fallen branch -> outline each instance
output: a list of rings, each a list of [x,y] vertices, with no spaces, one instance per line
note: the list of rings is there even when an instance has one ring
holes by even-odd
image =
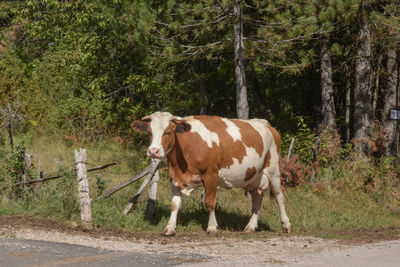
[[[99,166],[92,168],[88,169],[87,172],[89,172],[99,170],[104,169],[117,164],[117,162],[114,162],[107,164],[100,166]]]
[[[137,192],[134,197],[131,198],[128,204],[125,208],[123,213],[126,215],[132,209],[133,205],[137,203],[138,198],[139,198],[148,182],[154,177],[154,175],[158,168],[160,162],[158,159],[157,161],[153,161],[151,165],[149,165],[150,169],[151,169],[148,175]]]
[[[116,192],[122,189],[128,185],[138,180],[150,172],[151,168],[152,165],[149,165],[146,169],[137,175],[118,185],[114,187],[103,195],[104,198],[107,198]]]
[[[57,175],[43,178],[39,179],[31,180],[23,182],[19,182],[14,185],[28,184],[37,183],[46,181],[54,179],[60,178],[66,175],[63,174],[61,175]]]
[[[60,178],[66,175],[62,174],[60,175],[58,175],[41,178],[39,179],[31,180],[23,182],[19,182],[14,185],[28,184],[37,183],[46,181],[55,179]],[[113,162],[105,165],[95,167],[87,170],[87,172],[95,171],[97,170],[104,169],[117,164],[117,162]]]

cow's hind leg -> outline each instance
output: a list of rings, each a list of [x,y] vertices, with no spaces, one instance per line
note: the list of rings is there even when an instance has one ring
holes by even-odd
[[[171,189],[172,193],[171,210],[170,218],[163,234],[163,235],[168,236],[172,236],[176,234],[176,232],[177,216],[182,204],[182,198],[181,193],[179,187],[175,186],[174,182],[171,178]]]
[[[252,200],[252,215],[244,231],[247,232],[255,232],[258,226],[258,220],[259,212],[262,202],[263,197],[263,193],[262,192],[258,193],[258,190],[253,190],[249,192],[251,194]]]
[[[281,183],[280,176],[280,172],[276,169],[273,174],[272,174],[270,178],[271,192],[275,198],[279,208],[280,214],[280,218],[282,225],[283,231],[289,234],[291,234],[292,228],[285,210],[284,199],[284,197],[280,187]]]
[[[217,223],[215,214],[216,198],[217,185],[218,181],[218,176],[213,174],[208,174],[204,175],[204,180],[205,196],[204,203],[209,214],[209,219],[208,223],[207,232],[210,235],[215,235],[217,231],[218,224]]]

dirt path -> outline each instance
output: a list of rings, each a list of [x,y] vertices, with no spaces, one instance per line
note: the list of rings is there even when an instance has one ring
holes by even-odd
[[[228,233],[224,232],[213,238],[207,236],[204,232],[179,234],[175,237],[163,237],[158,234],[149,234],[129,233],[118,231],[110,231],[101,229],[85,232],[75,226],[66,226],[46,220],[16,216],[0,216],[0,236],[7,237],[14,237],[20,239],[39,240],[74,244],[114,251],[122,251],[147,254],[196,254],[211,257],[211,261],[194,263],[184,262],[194,266],[232,266],[277,264],[288,265],[311,265],[318,266],[327,256],[332,263],[340,262],[334,259],[353,258],[345,255],[352,255],[363,258],[371,254],[372,250],[381,249],[380,254],[386,255],[382,252],[392,249],[400,250],[400,229],[389,229],[377,231],[362,231],[358,233],[341,233],[345,236],[354,236],[346,240],[327,240],[313,237],[289,236],[273,233],[258,233],[251,236],[239,233]],[[393,260],[400,262],[400,258],[396,255]]]

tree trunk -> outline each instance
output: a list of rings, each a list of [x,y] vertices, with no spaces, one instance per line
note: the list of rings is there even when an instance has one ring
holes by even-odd
[[[247,96],[247,87],[245,71],[245,59],[244,52],[243,31],[242,14],[242,10],[240,6],[241,0],[235,0],[233,8],[233,13],[236,19],[234,26],[234,49],[235,67],[236,89],[236,101],[237,117],[240,119],[248,119],[249,110]]]
[[[372,108],[372,120],[375,120],[376,118],[376,114],[378,102],[379,89],[380,85],[380,76],[379,74],[381,70],[382,55],[381,53],[378,57],[376,64],[376,68],[371,72],[371,81],[374,81],[373,91]]]
[[[389,115],[390,109],[399,108],[398,98],[399,80],[399,72],[398,55],[396,49],[392,49],[388,51],[387,67],[388,77],[386,84],[385,92],[384,97],[384,116],[383,120],[385,129],[385,147],[387,156],[396,156],[398,152],[399,135],[398,130],[398,120],[389,120]]]
[[[324,37],[320,44],[320,59],[321,63],[320,67],[321,83],[321,102],[322,108],[323,124],[331,128],[336,128],[335,115],[334,98],[334,94],[332,82],[332,68],[330,56],[329,51],[328,40]]]
[[[371,98],[371,85],[370,81],[371,71],[371,31],[368,24],[367,14],[362,12],[361,18],[361,23],[357,38],[358,38],[357,56],[355,70],[354,108],[354,137],[359,140],[359,146],[355,147],[357,151],[361,152],[361,151],[368,155],[370,154],[370,148],[364,140],[370,137],[371,131],[371,111],[372,107]]]
[[[345,125],[346,139],[346,143],[348,143],[350,142],[351,132],[350,122],[351,106],[351,85],[350,78],[347,74],[346,76],[346,89],[345,116]]]
[[[205,65],[205,61],[207,61],[203,58],[201,59],[200,60],[200,83],[199,87],[200,105],[200,114],[202,115],[206,115],[207,113],[207,92],[205,82],[205,72],[206,74]]]

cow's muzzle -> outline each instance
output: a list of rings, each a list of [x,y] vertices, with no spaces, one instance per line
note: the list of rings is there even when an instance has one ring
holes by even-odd
[[[160,149],[159,148],[151,147],[153,148],[148,148],[147,154],[149,154],[147,155],[153,158],[159,158],[161,153]]]

